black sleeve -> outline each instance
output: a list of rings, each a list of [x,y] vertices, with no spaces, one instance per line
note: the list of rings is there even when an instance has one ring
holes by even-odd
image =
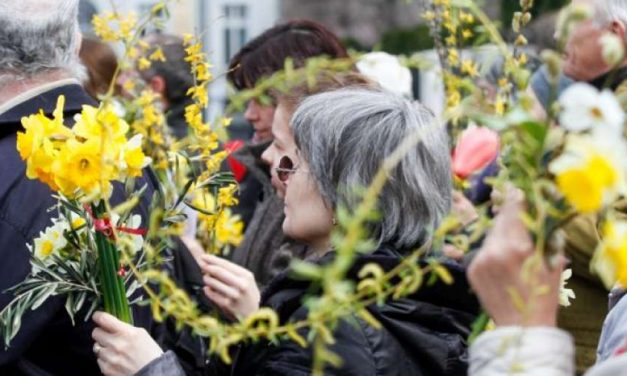
[[[10,222],[5,219],[0,218],[0,277],[0,310],[4,309],[14,298],[13,293],[5,291],[23,281],[30,272],[30,252],[26,246],[27,241],[24,235]],[[9,348],[5,349],[3,341],[0,337],[1,346],[0,351],[0,369],[17,361],[35,339],[39,336],[41,331],[52,321],[56,313],[64,305],[64,300],[56,296],[48,300],[36,310],[27,312],[22,318],[21,328],[11,342]]]

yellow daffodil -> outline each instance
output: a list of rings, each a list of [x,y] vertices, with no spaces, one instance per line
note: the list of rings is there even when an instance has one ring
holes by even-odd
[[[611,218],[603,224],[601,228],[601,242],[598,247],[591,263],[591,267],[609,289],[618,281],[623,287],[627,285],[627,222],[623,221],[614,221]]]
[[[128,141],[123,151],[124,163],[126,167],[125,171],[127,176],[136,177],[141,176],[143,168],[147,166],[152,160],[144,155],[142,148],[142,135],[136,135]]]
[[[624,190],[624,163],[621,157],[626,150],[623,140],[610,137],[571,134],[567,139],[564,153],[550,164],[549,169],[555,176],[558,189],[564,196],[567,202],[571,204],[578,212],[587,213],[598,211],[604,206],[614,201]]]
[[[75,116],[75,124],[72,130],[76,136],[86,139],[100,138],[105,136],[105,141],[108,145],[110,143],[121,144],[126,141],[126,135],[129,130],[129,125],[121,118],[117,114],[112,105],[108,105],[101,108],[97,108],[89,106],[84,106],[81,113]]]
[[[61,152],[55,166],[55,175],[59,177],[60,186],[65,190],[64,194],[72,195],[77,187],[85,192],[93,192],[103,180],[108,180],[112,177],[113,167],[105,165],[102,160],[102,155],[101,146],[97,139],[91,139],[85,142],[80,142],[73,140],[69,141],[67,145]]]

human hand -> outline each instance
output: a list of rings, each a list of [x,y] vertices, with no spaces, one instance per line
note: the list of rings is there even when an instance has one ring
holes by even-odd
[[[132,326],[121,321],[108,313],[96,312],[92,318],[97,326],[92,333],[92,337],[95,341],[94,350],[101,371],[104,375],[111,376],[134,375],[150,362],[163,354],[163,350],[159,346],[151,337],[145,329]]]
[[[478,218],[478,214],[476,209],[472,203],[462,192],[458,191],[453,191],[452,196],[452,211],[460,223],[465,226],[473,222]]]
[[[549,267],[543,259],[537,260],[537,264],[524,271],[524,266],[529,259],[536,256],[532,239],[520,216],[524,209],[522,193],[509,188],[492,228],[468,270],[468,276],[471,286],[478,295],[483,306],[498,326],[555,326],[559,297],[559,291],[564,260],[563,256],[559,255],[557,266]],[[525,307],[518,307],[512,294],[517,294]]]
[[[259,309],[260,299],[260,293],[253,274],[248,270],[231,262],[216,256],[205,254],[201,260],[201,269],[205,275],[203,279],[205,286],[204,291],[206,296],[220,308],[227,316],[232,318],[243,319]]]
[[[192,255],[198,264],[201,265],[202,263],[202,258],[206,253],[201,243],[193,236],[183,235],[179,238]]]
[[[452,212],[456,217],[456,218],[462,226],[466,226],[470,224],[478,218],[478,214],[476,209],[472,203],[462,192],[454,190],[452,193]],[[456,261],[461,261],[466,253],[463,250],[458,248],[452,244],[444,244],[443,249],[443,253],[446,257]]]

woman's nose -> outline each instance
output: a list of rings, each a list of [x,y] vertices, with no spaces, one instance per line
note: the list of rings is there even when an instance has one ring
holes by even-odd
[[[255,101],[249,101],[247,105],[246,110],[244,114],[245,119],[250,122],[252,122],[258,120],[259,115],[258,106]]]

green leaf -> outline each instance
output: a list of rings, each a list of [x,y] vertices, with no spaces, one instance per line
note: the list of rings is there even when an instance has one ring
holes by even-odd
[[[56,291],[58,287],[58,283],[50,283],[45,287],[36,295],[37,297],[33,302],[31,306],[31,310],[35,310],[40,306],[49,298],[54,295],[56,295]]]
[[[74,313],[73,309],[74,305],[74,298],[73,294],[68,294],[66,299],[65,308],[71,320],[73,327],[75,324],[74,317]]]
[[[185,185],[179,194],[179,196],[176,201],[172,208],[174,208],[178,207],[181,202],[185,199],[185,197],[189,191],[189,190],[194,183],[196,179],[190,179]]]

